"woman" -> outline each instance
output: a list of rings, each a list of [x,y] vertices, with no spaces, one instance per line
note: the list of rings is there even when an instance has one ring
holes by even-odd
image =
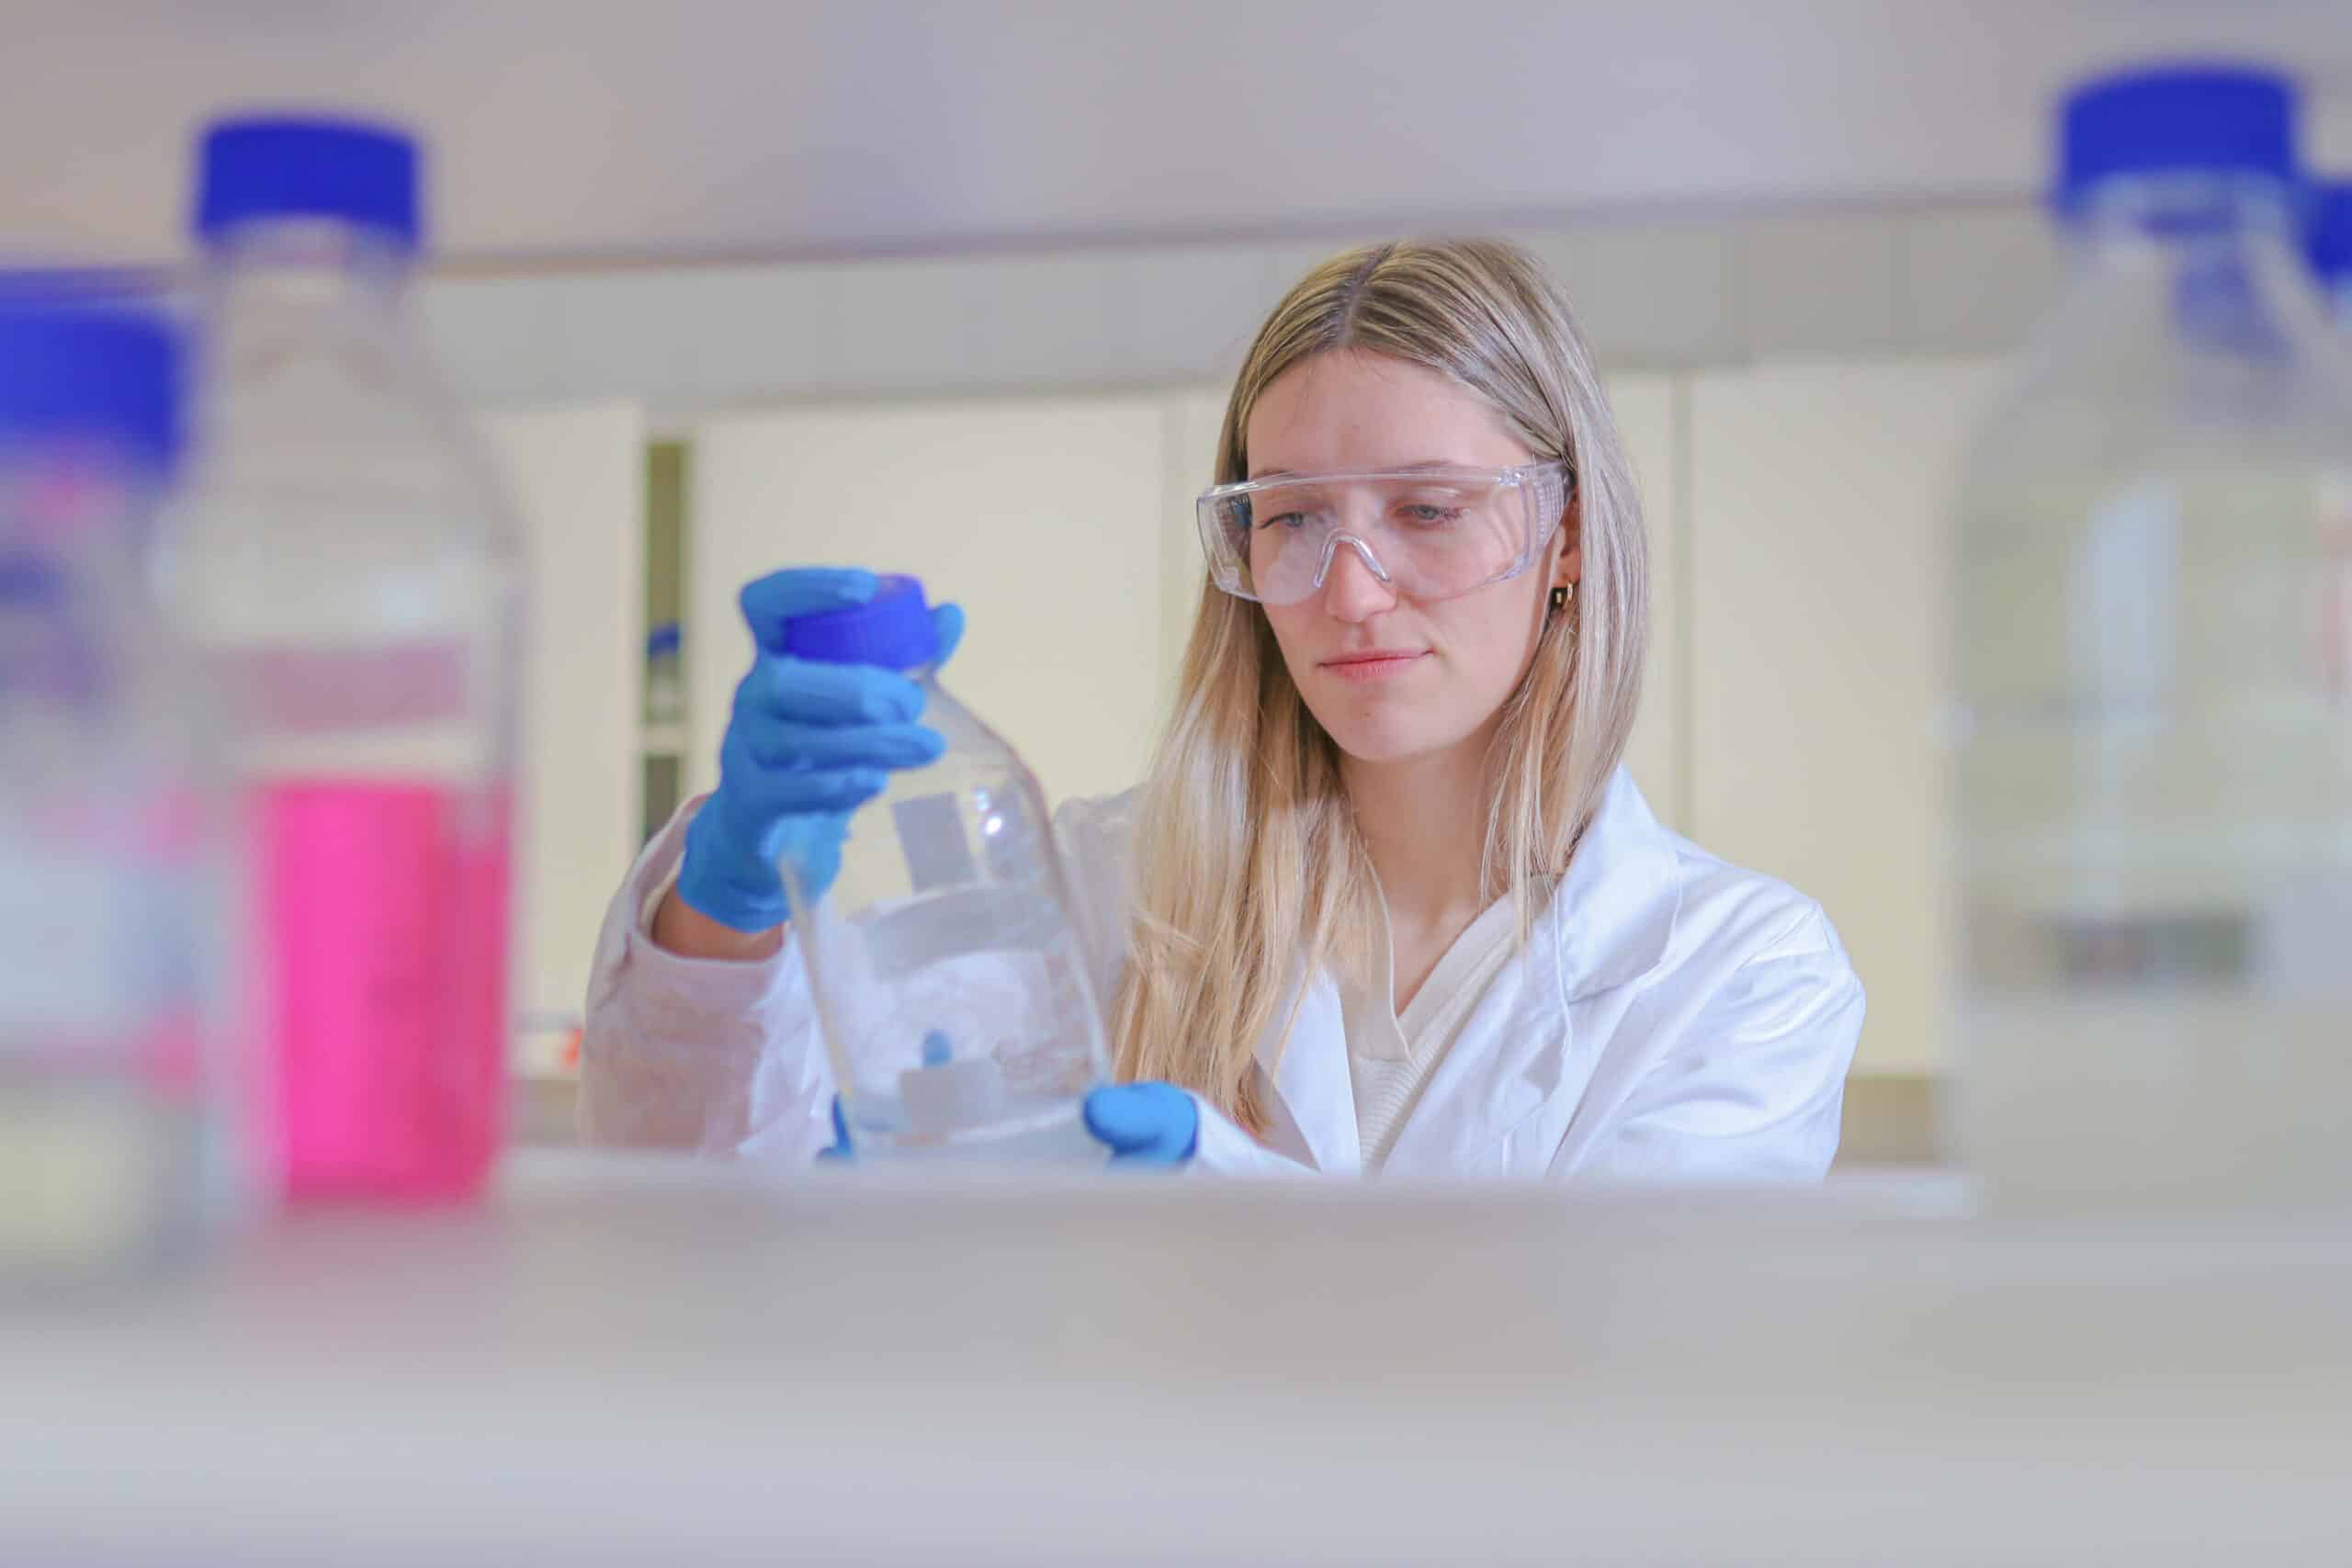
[[[1730,1183],[1818,1179],[1836,1150],[1844,1079],[1863,1017],[1863,993],[1821,908],[1787,886],[1725,864],[1660,828],[1620,764],[1641,685],[1648,592],[1640,511],[1605,397],[1558,290],[1524,253],[1497,243],[1385,244],[1340,255],[1304,277],[1261,328],[1232,390],[1201,523],[1209,563],[1171,726],[1138,793],[1065,807],[1057,821],[1090,910],[1104,911],[1118,1088],[1089,1100],[1088,1125],[1117,1155],[1238,1170]],[[582,1130],[594,1140],[809,1156],[830,1141],[831,1089],[774,869],[784,854],[822,879],[849,809],[938,750],[910,684],[881,671],[820,669],[763,652],[738,694],[717,793],[650,845],[612,908],[600,948],[582,1058]],[[865,573],[783,572],[746,589],[743,607],[763,649],[780,618],[871,595]]]

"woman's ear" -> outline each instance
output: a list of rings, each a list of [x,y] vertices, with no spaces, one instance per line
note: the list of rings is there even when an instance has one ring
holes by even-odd
[[[1554,587],[1579,582],[1583,572],[1580,492],[1572,491],[1566,502],[1557,533],[1551,582]]]

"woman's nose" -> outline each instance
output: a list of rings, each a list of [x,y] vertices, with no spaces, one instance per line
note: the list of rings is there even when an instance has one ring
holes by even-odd
[[[1342,621],[1358,622],[1392,607],[1397,600],[1394,588],[1384,581],[1367,546],[1349,536],[1339,536],[1331,541],[1332,558],[1325,572],[1322,592],[1327,613]]]

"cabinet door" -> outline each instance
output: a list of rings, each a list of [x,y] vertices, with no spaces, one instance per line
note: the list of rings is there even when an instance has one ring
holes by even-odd
[[[945,682],[1020,750],[1054,800],[1125,790],[1141,779],[1168,677],[1163,618],[1163,411],[1140,399],[1028,399],[775,411],[713,418],[694,430],[685,563],[689,787],[709,788],[732,693],[752,652],[735,600],[743,582],[788,564],[851,564],[920,575],[933,598],[964,604],[969,630]]]
[[[1950,594],[1946,526],[1955,459],[1995,381],[1994,369],[1979,361],[1774,367],[1694,377],[1690,430],[1691,833],[1711,851],[1788,880],[1823,903],[1849,949],[1871,1001],[1859,1072],[1929,1073],[1945,1066],[1950,888],[1942,859],[1949,808],[1936,722],[1944,696]]]
[[[604,908],[625,874],[636,847],[643,616],[645,437],[640,410],[631,402],[492,412],[479,422],[522,526],[530,578],[517,827],[512,1001],[525,1069],[549,1070],[581,1015],[594,946]]]

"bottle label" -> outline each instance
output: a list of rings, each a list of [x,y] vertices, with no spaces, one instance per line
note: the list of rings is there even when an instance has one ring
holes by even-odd
[[[502,1133],[511,838],[506,794],[422,783],[300,780],[270,784],[259,803],[267,981],[284,1178],[291,1196],[427,1197],[469,1191],[486,1169]]]
[[[57,803],[0,825],[0,1055],[13,1070],[55,1078],[134,1082],[164,1098],[188,1100],[200,1090],[206,886],[198,862],[205,818],[193,793],[165,788],[144,799]]]

